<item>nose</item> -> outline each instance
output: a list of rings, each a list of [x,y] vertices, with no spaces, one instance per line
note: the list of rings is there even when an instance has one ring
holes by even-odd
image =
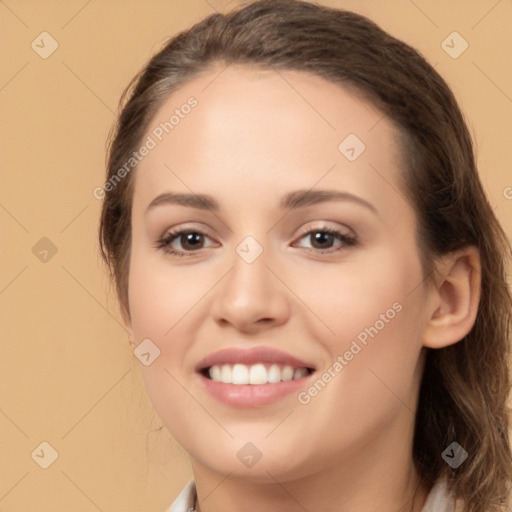
[[[211,314],[216,322],[222,326],[229,325],[241,332],[248,333],[256,333],[269,328],[280,326],[288,320],[290,312],[290,305],[288,291],[275,269],[269,267],[265,251],[252,263],[248,263],[236,253],[234,254],[232,268],[216,289],[211,310]]]

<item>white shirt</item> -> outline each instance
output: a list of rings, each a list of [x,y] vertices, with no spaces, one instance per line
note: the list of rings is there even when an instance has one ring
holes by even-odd
[[[434,486],[428,496],[422,512],[455,512],[455,503],[448,493],[445,481],[439,480]],[[194,479],[185,486],[176,499],[170,507],[167,512],[194,512],[194,507],[196,496],[196,489]]]

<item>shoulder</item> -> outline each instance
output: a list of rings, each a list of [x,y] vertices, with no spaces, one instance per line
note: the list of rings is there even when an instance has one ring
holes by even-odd
[[[463,512],[466,510],[463,499],[456,499],[451,493],[446,479],[439,479],[435,484],[429,494],[426,502],[421,512]],[[501,512],[512,512],[512,491],[508,498],[508,504],[502,507],[497,509]]]

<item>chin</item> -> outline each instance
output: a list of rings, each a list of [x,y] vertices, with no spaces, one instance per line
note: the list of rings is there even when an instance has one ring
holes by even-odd
[[[248,482],[264,484],[287,481],[308,476],[313,468],[311,463],[306,460],[305,455],[302,451],[297,450],[296,446],[289,449],[280,443],[280,449],[267,441],[253,442],[230,439],[229,443],[222,444],[218,443],[215,449],[205,453],[204,448],[195,447],[195,449],[185,448],[189,453],[194,468],[198,465],[214,472],[224,475],[230,474],[229,478],[242,479]],[[194,456],[195,451],[199,456]]]

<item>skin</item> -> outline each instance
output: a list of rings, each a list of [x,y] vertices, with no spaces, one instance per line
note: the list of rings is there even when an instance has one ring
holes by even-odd
[[[439,348],[458,341],[472,328],[478,300],[478,255],[471,248],[438,261],[439,274],[425,281],[416,240],[417,218],[401,187],[400,174],[404,170],[395,125],[370,103],[344,87],[298,71],[262,71],[235,65],[212,68],[171,94],[151,121],[147,135],[193,95],[199,103],[141,162],[136,170],[132,214],[132,243],[129,280],[129,318],[125,320],[134,344],[149,337],[162,353],[150,366],[140,366],[149,396],[167,428],[190,455],[202,512],[245,511],[295,511],[304,510],[352,512],[377,509],[383,512],[421,511],[428,491],[421,482],[411,502],[418,479],[411,456],[415,409],[426,347]],[[305,390],[349,348],[358,334],[381,318],[397,302],[403,309],[305,406],[292,394],[265,408],[234,408],[217,401],[204,390],[194,369],[201,358],[226,347],[272,346],[313,364],[318,371]],[[283,212],[278,205],[283,196],[298,189],[326,189],[347,192],[371,204],[371,208],[349,200],[329,201]],[[218,212],[168,204],[145,211],[156,195],[169,192],[210,194],[221,206]],[[192,256],[174,257],[155,245],[172,228],[191,228],[207,235],[199,249],[190,249],[183,237],[173,242],[173,247]],[[356,245],[347,245],[334,238],[323,254],[307,231],[331,227],[356,238]],[[365,151],[352,163],[337,149],[341,141],[353,132],[367,145]],[[250,234],[263,247],[263,253],[250,265],[234,250]],[[249,441],[261,451],[262,458],[250,469],[240,462],[236,453]]]

